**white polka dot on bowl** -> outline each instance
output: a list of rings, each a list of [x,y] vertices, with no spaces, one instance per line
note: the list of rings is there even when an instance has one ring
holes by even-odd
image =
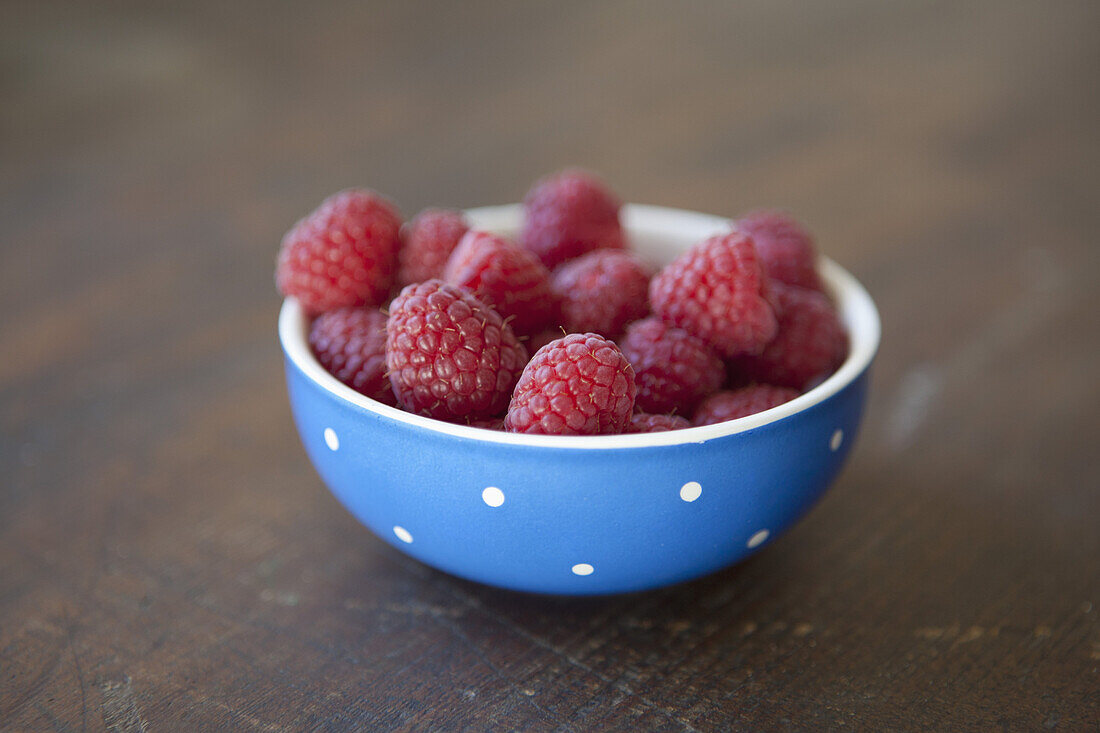
[[[324,441],[331,451],[336,451],[339,447],[339,439],[335,431],[331,428],[325,428],[323,435]]]
[[[486,505],[494,508],[499,507],[505,502],[505,496],[502,490],[494,486],[488,486],[481,492],[482,499]]]
[[[697,500],[702,495],[702,488],[701,484],[695,481],[691,481],[686,483],[680,488],[679,495],[682,500],[689,503]]]
[[[748,548],[753,548],[757,547],[767,540],[770,534],[770,531],[766,529],[762,529],[752,535],[746,543]]]

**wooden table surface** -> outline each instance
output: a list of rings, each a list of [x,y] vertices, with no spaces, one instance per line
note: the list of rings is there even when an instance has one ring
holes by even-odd
[[[597,3],[348,3],[341,5],[3,3],[0,49],[0,727],[12,730],[595,729],[1011,729],[1097,730],[1100,725],[1100,92],[1100,7],[1095,3],[693,3],[678,7],[621,1]],[[372,536],[339,506],[310,467],[291,422],[275,328],[274,254],[282,231],[329,192],[357,183],[386,191],[410,214],[428,205],[468,206],[517,200],[535,177],[570,163],[600,170],[625,199],[734,215],[757,205],[785,205],[811,225],[823,250],[852,270],[877,298],[885,330],[864,431],[845,471],[809,517],[749,561],[697,582],[636,596],[573,600],[520,595],[464,582],[419,565]]]

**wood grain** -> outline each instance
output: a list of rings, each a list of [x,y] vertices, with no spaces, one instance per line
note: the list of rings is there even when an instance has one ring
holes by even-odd
[[[1095,3],[695,3],[678,7],[617,1],[601,3],[337,3],[315,6],[201,2],[176,6],[3,3],[0,42],[0,722],[9,730],[655,729],[1096,730],[1100,727],[1100,254],[1100,86],[1100,9]],[[868,284],[886,326],[866,427],[846,472],[807,519],[750,561],[695,583],[643,595],[583,600],[529,597],[472,585],[425,568],[372,537],[341,509],[310,468],[290,421],[276,339],[272,263],[280,233],[330,191],[361,183],[389,192],[409,214],[427,205],[467,206],[517,200],[535,177],[569,163],[600,170],[626,199],[733,215],[759,205],[786,205],[812,226],[822,248]]]

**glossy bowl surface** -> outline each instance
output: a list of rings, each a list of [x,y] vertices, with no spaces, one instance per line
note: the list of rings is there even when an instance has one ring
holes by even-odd
[[[689,580],[735,563],[773,540],[807,511],[838,473],[856,438],[880,335],[879,315],[865,289],[842,268],[824,257],[819,268],[851,336],[851,352],[842,367],[818,387],[778,408],[727,423],[656,434],[579,437],[513,435],[435,421],[380,404],[337,382],[311,355],[307,340],[308,322],[294,299],[285,300],[279,322],[291,406],[305,450],[325,483],[352,514],[377,535],[409,555],[450,574],[516,590],[563,594],[594,594],[636,591]],[[629,204],[622,215],[634,251],[660,266],[700,240],[729,227],[728,219],[693,212]],[[470,210],[467,215],[476,227],[515,236],[521,209],[511,205]]]

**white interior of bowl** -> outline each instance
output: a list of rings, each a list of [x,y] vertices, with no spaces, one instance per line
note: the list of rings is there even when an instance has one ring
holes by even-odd
[[[756,428],[808,408],[833,395],[860,375],[870,363],[878,347],[880,336],[879,316],[870,296],[855,278],[830,259],[822,257],[819,263],[820,273],[850,335],[851,347],[848,357],[840,368],[820,385],[791,401],[766,411],[723,423],[660,433],[595,436],[548,436],[505,433],[448,423],[405,412],[370,399],[339,382],[316,361],[308,345],[308,320],[295,299],[285,299],[279,318],[279,335],[287,355],[309,378],[336,396],[387,418],[467,439],[517,445],[595,449],[625,448],[698,443]],[[730,219],[670,208],[633,204],[623,208],[623,222],[634,252],[656,265],[662,265],[704,238],[729,229]],[[471,209],[465,213],[474,227],[514,237],[519,230],[521,209],[517,204]]]

